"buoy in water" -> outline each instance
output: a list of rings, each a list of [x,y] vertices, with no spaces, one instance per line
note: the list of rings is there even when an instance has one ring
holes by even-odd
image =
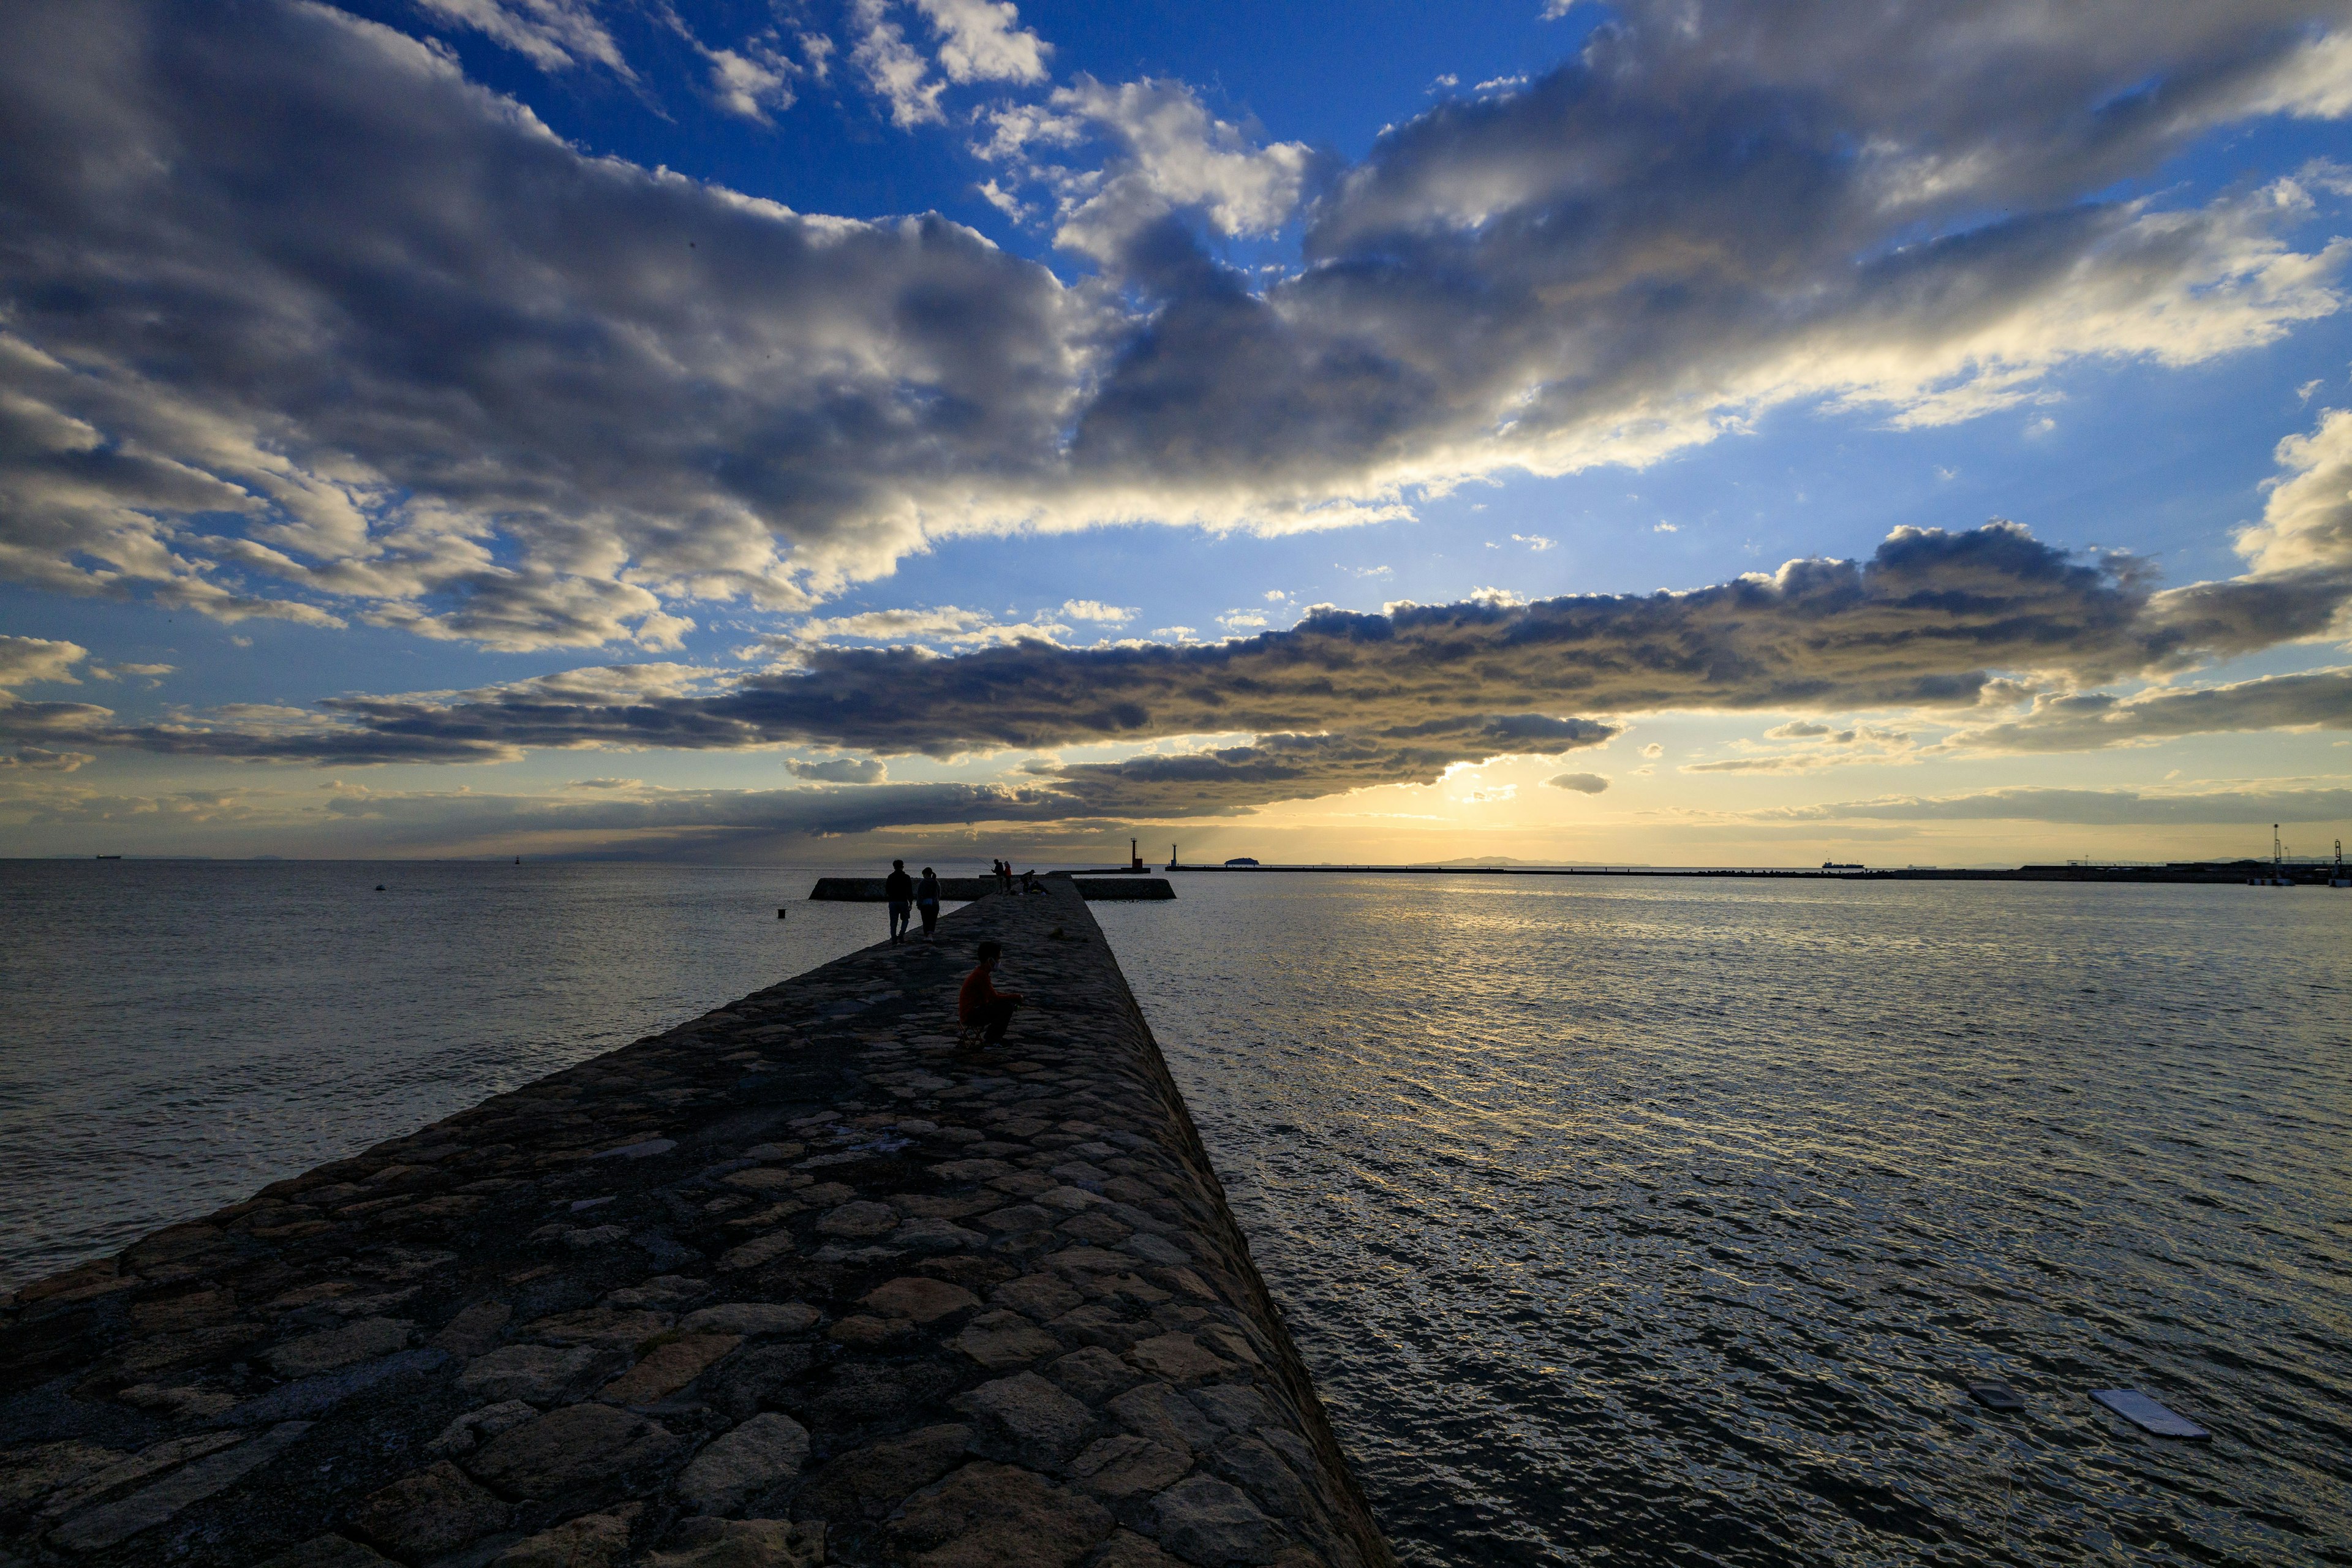
[[[2130,1422],[2157,1436],[2192,1440],[2209,1439],[2210,1432],[2172,1411],[2144,1393],[2127,1388],[2092,1391],[2091,1398]]]
[[[787,910],[785,907],[779,907],[777,910],[777,918],[781,921],[786,920]]]
[[[1968,1382],[1965,1389],[1973,1400],[1989,1408],[2000,1411],[2018,1411],[2025,1408],[2025,1400],[2012,1386],[1996,1378]]]
[[[385,885],[382,884],[377,884],[374,890],[380,892],[386,890]]]

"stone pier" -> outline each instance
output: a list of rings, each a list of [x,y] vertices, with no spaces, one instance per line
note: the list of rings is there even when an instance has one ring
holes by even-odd
[[[153,1563],[205,1568],[797,1568],[826,1563],[952,1568],[1153,1568],[1178,1563],[1388,1568],[1389,1557],[1147,1026],[1078,891],[1059,878],[1036,898],[988,897],[946,917],[938,945],[877,946],[141,1242],[121,1255],[21,1289],[0,1310],[0,1565]],[[1003,1050],[960,1052],[952,1004],[977,940],[1006,944],[1005,984],[1032,997]]]

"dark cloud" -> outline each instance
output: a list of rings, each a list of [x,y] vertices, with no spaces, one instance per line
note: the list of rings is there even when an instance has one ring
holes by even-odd
[[[2267,824],[2352,822],[2352,788],[2256,787],[2162,794],[2121,790],[2018,787],[1943,797],[1906,796],[1762,810],[1748,815],[1759,822],[1838,822],[1853,820],[2018,820],[2085,826],[2230,826]]]
[[[1591,773],[1569,773],[1553,776],[1544,781],[1548,786],[1587,795],[1598,795],[1605,792],[1610,786],[1610,780],[1603,775]]]
[[[1172,83],[1074,87],[1039,105],[1117,146],[1064,225],[1108,276],[1076,287],[937,216],[867,223],[806,215],[580,151],[411,37],[315,5],[17,0],[0,25],[0,574],[61,592],[143,593],[219,616],[373,621],[497,647],[677,643],[698,602],[796,610],[949,531],[1149,519],[1278,528],[1392,514],[1413,485],[1498,469],[1648,460],[1792,398],[1883,405],[1908,423],[1964,417],[2030,395],[2045,370],[2084,354],[2196,363],[2336,310],[2338,253],[2299,255],[2280,237],[2315,198],[2292,181],[2187,210],[2106,197],[2212,129],[2274,114],[2342,115],[2348,100],[2331,71],[2348,0],[2161,5],[1978,0],[1923,14],[1865,0],[1628,0],[1577,57],[1517,91],[1442,105],[1395,131],[1313,198],[1304,150],[1252,144]],[[2183,639],[2218,645],[2227,627],[2324,620],[2343,595],[2281,572],[2263,587],[2178,601]],[[542,59],[616,64],[585,7],[449,6]],[[1304,269],[1256,293],[1208,255],[1199,236],[1275,229],[1304,214]]]

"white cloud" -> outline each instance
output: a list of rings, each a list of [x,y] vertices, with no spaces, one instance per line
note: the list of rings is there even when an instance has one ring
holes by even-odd
[[[1645,758],[1655,759],[1663,756],[1664,749],[1661,743],[1652,742],[1642,746],[1640,754]]]
[[[20,686],[42,682],[79,684],[71,672],[72,667],[87,657],[87,649],[74,642],[0,634],[0,691],[7,691]]]
[[[1136,608],[1116,606],[1093,600],[1072,599],[1065,602],[1061,613],[1071,619],[1109,623],[1125,622],[1137,613]]]
[[[1525,535],[1515,533],[1510,536],[1514,541],[1528,545],[1532,551],[1539,552],[1556,547],[1557,541],[1541,535]]]
[[[1230,631],[1262,629],[1269,626],[1267,616],[1254,611],[1238,608],[1217,616],[1219,624]]]
[[[941,68],[952,82],[998,81],[1026,85],[1043,82],[1047,75],[1045,61],[1053,49],[1034,32],[1018,26],[1017,7],[1007,0],[913,0],[940,37],[939,57]]]
[[[947,82],[929,79],[928,60],[908,41],[903,27],[890,18],[887,0],[856,0],[850,16],[859,34],[850,51],[850,61],[862,71],[870,89],[888,104],[893,124],[908,132],[926,123],[943,123],[945,117],[939,104]]]
[[[715,47],[705,51],[710,68],[711,94],[730,112],[766,124],[771,113],[789,110],[796,100],[792,82],[801,72],[801,68],[772,46],[749,41],[740,51]]]
[[[1055,90],[1044,105],[1008,105],[987,116],[988,136],[973,151],[1051,190],[1061,219],[1055,243],[1108,265],[1120,263],[1129,241],[1171,213],[1192,213],[1220,236],[1265,235],[1280,227],[1297,207],[1313,155],[1303,142],[1255,145],[1244,128],[1213,118],[1188,86],[1148,80],[1109,86],[1083,76],[1075,84]],[[1092,167],[1061,162],[1063,154],[1099,146],[1102,161]]]
[[[1674,533],[1679,531],[1677,525],[1663,521],[1654,526],[1652,531],[1661,533]]]
[[[421,9],[445,22],[475,29],[528,58],[543,69],[557,70],[586,63],[603,65],[624,78],[635,79],[614,39],[598,16],[592,0],[415,0]]]
[[[806,619],[782,636],[764,639],[760,647],[788,655],[801,647],[823,644],[872,642],[969,647],[1005,645],[1025,639],[1050,642],[1070,631],[1070,626],[1057,622],[1002,623],[987,613],[948,605],[929,609],[891,609]]]

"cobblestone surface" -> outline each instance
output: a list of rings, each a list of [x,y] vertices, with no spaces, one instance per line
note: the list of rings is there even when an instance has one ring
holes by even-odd
[[[1067,879],[1035,898],[987,897],[944,920],[939,945],[877,946],[137,1244],[121,1255],[21,1289],[0,1310],[0,1566],[152,1563],[226,1568],[616,1568],[908,1563],[919,1568],[1387,1567],[1391,1563],[1126,983]],[[959,1048],[954,991],[982,936],[1006,943],[1009,984],[1032,996],[1003,1049]]]

